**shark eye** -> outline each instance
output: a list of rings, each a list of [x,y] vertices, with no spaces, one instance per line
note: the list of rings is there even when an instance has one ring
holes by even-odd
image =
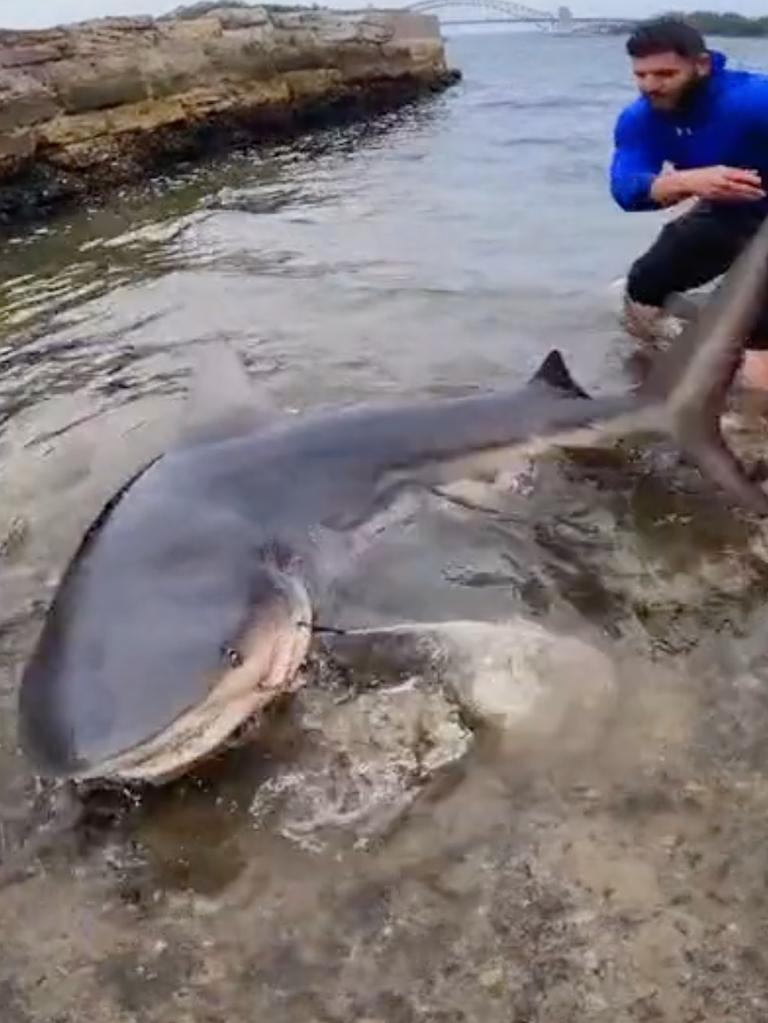
[[[241,653],[237,649],[226,646],[222,648],[222,656],[231,668],[237,668],[242,666],[244,662],[244,659]]]

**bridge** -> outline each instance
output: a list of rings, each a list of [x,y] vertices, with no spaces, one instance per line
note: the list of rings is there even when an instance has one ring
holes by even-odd
[[[603,31],[634,26],[638,20],[624,17],[576,17],[569,7],[561,6],[556,12],[539,10],[508,0],[416,0],[406,8],[415,12],[437,14],[445,25],[491,24],[496,23],[526,24],[550,31],[571,32],[582,30]],[[442,16],[453,12],[458,16],[446,18]]]

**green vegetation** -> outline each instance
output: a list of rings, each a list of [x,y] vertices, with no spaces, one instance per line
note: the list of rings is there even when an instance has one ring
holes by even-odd
[[[706,36],[755,37],[768,36],[768,16],[757,18],[751,18],[735,13],[719,13],[707,11],[696,11],[690,12],[672,11],[665,13],[683,18]]]

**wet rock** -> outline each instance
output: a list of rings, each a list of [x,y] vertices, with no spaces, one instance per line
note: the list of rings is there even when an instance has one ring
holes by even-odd
[[[472,734],[462,721],[455,705],[441,692],[420,687],[415,680],[387,690],[360,694],[354,699],[334,704],[332,695],[319,690],[302,694],[301,728],[316,741],[303,748],[301,755],[276,773],[256,792],[250,812],[259,826],[267,825],[301,847],[318,850],[325,847],[329,841],[350,838],[360,847],[388,832],[423,789],[441,770],[461,760],[471,747]]]
[[[441,687],[457,701],[466,717],[500,734],[506,744],[522,749],[555,747],[562,753],[593,748],[615,707],[618,693],[618,676],[612,659],[598,647],[596,637],[586,638],[518,616],[511,620],[495,623],[467,621],[407,625],[354,632],[328,642],[337,660],[352,676],[392,684],[395,680],[406,681],[410,674]]]
[[[455,626],[449,635],[458,655],[450,679],[456,693],[472,714],[503,731],[509,737],[515,736],[518,742],[545,746],[555,742],[562,751],[575,740],[580,745],[593,743],[596,730],[605,722],[615,704],[617,681],[612,660],[595,645],[580,638],[549,629],[535,622],[519,618],[507,625],[482,626],[472,623],[460,632]]]
[[[107,18],[47,31],[0,31],[0,222],[41,211],[79,195],[94,194],[139,177],[177,159],[203,153],[214,147],[245,143],[329,120],[393,106],[454,82],[457,74],[448,70],[437,18],[397,11],[332,12],[314,9],[298,13],[230,3],[197,5],[166,18]]]
[[[25,127],[48,120],[57,113],[57,103],[52,90],[36,79],[32,72],[2,64],[2,57],[0,52],[0,130],[4,133],[13,131],[18,132]]]

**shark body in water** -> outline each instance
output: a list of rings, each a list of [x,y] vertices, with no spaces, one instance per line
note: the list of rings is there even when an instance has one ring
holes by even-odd
[[[192,438],[150,463],[125,484],[91,525],[63,576],[20,686],[19,713],[21,745],[43,777],[160,783],[183,773],[218,749],[275,696],[295,688],[323,598],[349,554],[351,540],[410,486],[434,486],[503,469],[509,460],[553,446],[594,446],[634,434],[671,436],[729,496],[761,513],[768,511],[768,497],[745,473],[720,436],[719,418],[768,277],[768,226],[764,226],[694,325],[653,366],[641,389],[627,395],[592,399],[575,384],[558,353],[553,351],[527,386],[463,398],[374,406],[270,421],[245,432]]]

